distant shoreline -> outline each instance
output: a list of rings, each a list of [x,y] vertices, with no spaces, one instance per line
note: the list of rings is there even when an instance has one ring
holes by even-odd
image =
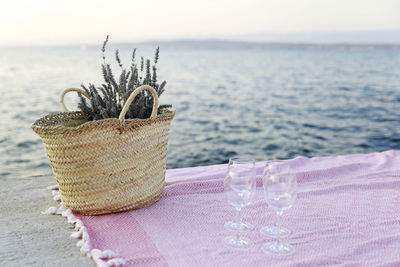
[[[113,49],[117,47],[121,49],[135,47],[144,49],[149,48],[154,49],[154,47],[159,46],[166,50],[174,49],[185,50],[198,50],[211,49],[216,50],[220,49],[257,50],[343,50],[347,51],[370,50],[384,49],[385,50],[400,50],[400,43],[387,44],[361,43],[309,43],[301,42],[297,43],[291,42],[255,42],[241,41],[219,40],[214,39],[210,40],[185,40],[163,41],[131,42],[133,43],[112,43],[108,45]],[[75,44],[65,45],[56,44],[52,45],[0,45],[1,48],[71,48],[78,47],[82,49],[98,49],[102,44]]]

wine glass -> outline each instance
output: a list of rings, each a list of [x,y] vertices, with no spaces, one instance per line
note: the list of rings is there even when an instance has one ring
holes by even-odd
[[[275,211],[279,217],[278,222],[280,222],[280,218],[284,212],[292,207],[297,195],[297,183],[295,174],[291,170],[289,162],[285,161],[270,161],[265,165],[264,172],[264,195],[269,207]],[[262,249],[264,252],[279,255],[289,255],[295,252],[294,247],[289,244],[282,242],[280,233],[285,231],[277,225],[275,228],[277,234],[276,237],[277,237],[276,241],[266,243],[262,245]]]
[[[279,160],[275,160],[273,161],[267,161],[264,168],[264,178],[272,172],[273,173],[278,172],[276,171],[283,172],[290,172],[290,166],[287,162]],[[266,226],[262,227],[260,231],[263,235],[275,238],[279,235],[281,238],[289,236],[291,233],[291,231],[285,227],[279,226],[279,228],[276,222],[273,226]],[[264,187],[265,189],[265,184]]]
[[[256,187],[255,170],[255,160],[251,158],[243,157],[234,157],[229,159],[228,167],[225,182],[229,179],[227,178],[232,179],[239,176],[244,170],[244,176],[251,178],[252,185],[250,194],[252,198],[255,194]],[[254,230],[254,226],[250,223],[239,220],[239,214],[240,210],[237,210],[237,216],[236,221],[229,221],[224,224],[224,228],[228,230],[235,231],[240,231],[244,232]],[[225,191],[228,196],[227,188],[225,185]],[[249,204],[253,200],[250,197]]]
[[[224,190],[228,203],[236,209],[237,218],[236,222],[229,222],[225,224],[225,228],[236,231],[236,235],[227,237],[222,241],[226,246],[241,249],[246,249],[253,246],[253,242],[249,239],[240,236],[240,232],[247,229],[248,230],[254,227],[242,222],[242,214],[241,212],[242,208],[250,204],[255,188],[255,163],[254,159],[239,157],[229,159],[228,167],[224,183]]]

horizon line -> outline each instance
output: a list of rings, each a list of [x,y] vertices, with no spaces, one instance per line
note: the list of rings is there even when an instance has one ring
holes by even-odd
[[[222,38],[207,38],[203,39],[189,38],[177,38],[175,39],[170,39],[166,40],[161,39],[157,40],[157,39],[142,41],[121,41],[110,43],[107,46],[115,46],[120,45],[124,46],[129,45],[139,45],[139,46],[163,44],[181,44],[188,43],[219,44],[235,44],[267,46],[292,46],[290,47],[299,46],[327,47],[340,46],[359,46],[363,47],[374,46],[379,47],[400,46],[400,42],[348,42],[350,41],[334,42],[296,41],[281,41],[245,40]],[[103,43],[87,42],[75,42],[67,43],[39,43],[25,44],[21,43],[9,44],[0,44],[0,47],[16,47],[14,48],[23,47],[79,47],[83,46],[88,47],[101,46]]]
[[[192,36],[177,35],[168,37],[164,36],[141,38],[134,38],[111,33],[112,39],[117,40],[116,42],[112,41],[111,44],[134,44],[165,43],[191,41],[201,42],[212,41],[239,42],[244,43],[281,44],[288,44],[329,45],[395,45],[400,44],[400,28],[389,28],[385,29],[355,30],[331,30],[323,31],[319,30],[309,31],[277,32],[258,32],[214,35]],[[48,40],[32,40],[28,41],[20,40],[0,42],[1,47],[8,46],[63,46],[84,45],[89,46],[102,44],[106,36],[94,35],[88,35],[79,37],[75,36],[65,37],[59,37],[53,36],[53,38]]]

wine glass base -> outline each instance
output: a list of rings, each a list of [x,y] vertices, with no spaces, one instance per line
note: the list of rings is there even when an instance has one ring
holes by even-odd
[[[295,252],[295,248],[289,244],[282,243],[276,242],[270,242],[262,245],[261,250],[262,248],[262,251],[268,254],[283,256],[291,255]]]
[[[227,230],[234,231],[238,231],[245,232],[254,230],[255,228],[252,224],[244,222],[240,223],[235,222],[231,221],[224,223],[224,228]]]
[[[254,242],[249,239],[244,237],[239,238],[241,239],[236,239],[236,236],[229,236],[223,239],[223,243],[226,247],[231,248],[244,250],[249,249],[254,246]]]
[[[278,236],[282,237],[286,237],[290,235],[291,233],[292,232],[288,229],[283,227],[271,226],[264,226],[266,227],[262,227],[260,231],[262,235],[270,237],[277,238]]]

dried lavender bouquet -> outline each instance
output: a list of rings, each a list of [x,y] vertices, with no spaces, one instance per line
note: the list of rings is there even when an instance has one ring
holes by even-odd
[[[80,94],[80,101],[78,106],[86,120],[90,121],[111,118],[118,118],[123,106],[130,95],[137,87],[144,85],[151,85],[156,91],[159,98],[165,89],[166,81],[163,81],[160,85],[157,81],[157,69],[156,65],[159,58],[159,46],[156,50],[154,59],[154,63],[151,67],[151,62],[148,58],[145,62],[142,56],[139,68],[135,61],[136,53],[136,48],[133,50],[130,69],[128,71],[124,68],[119,56],[119,50],[116,50],[115,55],[116,60],[121,69],[121,73],[118,82],[115,78],[110,65],[106,63],[105,49],[109,39],[108,34],[101,49],[103,58],[102,71],[105,83],[98,87],[90,83],[89,86],[81,85],[85,91],[90,97],[90,101]],[[149,118],[151,114],[153,105],[153,97],[148,91],[142,91],[132,102],[126,114],[126,118],[131,119],[138,118],[142,119]],[[160,105],[158,108],[158,114],[163,109],[167,109],[173,107],[170,105]]]

